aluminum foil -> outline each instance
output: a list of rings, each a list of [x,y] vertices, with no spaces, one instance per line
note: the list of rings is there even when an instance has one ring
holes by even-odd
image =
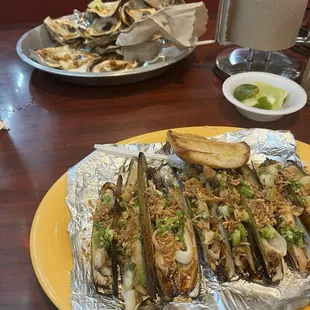
[[[151,165],[156,166],[164,159],[169,160],[172,165],[185,165],[173,153],[169,146],[164,143],[155,143],[151,144],[111,145],[101,146],[78,164],[69,170],[68,174],[67,197],[66,201],[71,214],[71,218],[68,228],[73,254],[74,267],[71,273],[71,303],[73,309],[119,309],[124,307],[122,301],[109,297],[97,294],[94,287],[91,273],[90,260],[90,242],[92,226],[92,215],[93,209],[90,202],[94,204],[97,199],[101,186],[106,182],[116,182],[117,176],[121,173],[125,177],[131,157],[137,155],[139,151],[144,151]],[[310,276],[305,278],[289,269],[284,262],[285,270],[284,278],[278,286],[265,286],[240,280],[220,284],[214,279],[207,265],[201,265],[202,270],[201,291],[199,298],[194,300],[190,303],[177,303],[153,304],[146,307],[150,309],[242,309],[294,309],[305,307],[310,301]],[[248,129],[229,133],[211,138],[233,142],[245,141],[251,148],[251,161],[261,162],[268,158],[284,163],[287,159],[300,161],[296,154],[296,143],[292,134],[288,131],[273,131],[265,129]]]

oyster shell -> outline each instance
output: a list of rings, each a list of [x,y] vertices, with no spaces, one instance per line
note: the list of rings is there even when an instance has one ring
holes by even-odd
[[[93,13],[94,13],[103,18],[109,17],[113,16],[117,9],[121,1],[110,2],[106,2],[104,3],[100,0],[95,0],[88,4],[88,6],[87,11]]]
[[[133,22],[141,20],[155,13],[156,13],[157,10],[153,8],[150,8],[144,1],[140,0],[131,0],[126,3],[120,8],[120,14],[122,22],[128,26],[130,26]]]
[[[90,72],[91,69],[96,62],[100,61],[100,56],[95,53],[83,52],[72,49],[67,45],[63,45],[65,46],[47,48],[35,51],[31,51],[30,57],[41,64],[46,65],[53,68],[61,69],[70,71],[83,72]]]
[[[95,49],[96,53],[97,53],[101,55],[115,53],[118,51],[119,47],[120,46],[110,45],[106,47],[97,46]]]
[[[54,40],[63,45],[71,43],[75,40],[81,37],[81,35],[78,29],[76,22],[71,19],[66,17],[62,17],[57,19],[52,19],[48,16],[44,21],[44,23],[47,29]]]
[[[106,47],[112,44],[113,45],[114,45],[116,40],[119,33],[119,31],[114,31],[116,32],[113,32],[109,35],[100,36],[94,37],[88,36],[88,37],[85,41],[85,45],[90,48],[96,49],[98,47],[103,48],[101,47]]]
[[[129,62],[120,60],[108,59],[110,60],[106,60],[94,66],[91,71],[97,73],[102,72],[121,71],[125,71],[130,70],[137,67],[139,63],[135,62]]]
[[[113,17],[110,17],[106,18],[97,18],[94,20],[92,25],[88,31],[89,35],[92,36],[105,36],[110,34],[116,31],[121,27],[121,23],[117,18]]]
[[[147,4],[154,8],[158,10],[159,9],[170,6],[174,5],[185,4],[185,1],[183,0],[144,0]]]

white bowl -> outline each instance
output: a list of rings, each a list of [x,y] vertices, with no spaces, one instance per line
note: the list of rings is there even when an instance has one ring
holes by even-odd
[[[224,83],[222,89],[224,95],[237,109],[243,116],[256,121],[265,122],[269,122],[277,120],[283,116],[298,111],[304,107],[307,101],[307,95],[303,88],[295,82],[291,80],[275,74],[259,72],[248,72],[236,74],[228,78]],[[256,82],[263,82],[285,90],[289,93],[281,110],[266,110],[248,106],[235,99],[233,94],[236,87],[242,84],[253,84]]]

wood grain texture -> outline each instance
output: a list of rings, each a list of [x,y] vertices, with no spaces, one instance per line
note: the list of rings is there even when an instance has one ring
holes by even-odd
[[[1,117],[9,122],[10,131],[0,131],[0,305],[0,309],[55,309],[41,289],[34,275],[29,254],[29,235],[33,217],[42,198],[53,183],[69,168],[91,152],[95,143],[115,142],[136,135],[162,129],[189,126],[208,125],[248,127],[265,127],[275,129],[290,129],[297,139],[310,143],[310,108],[306,107],[301,111],[273,123],[259,123],[244,119],[222,95],[222,83],[212,72],[216,55],[224,48],[216,44],[198,47],[194,54],[174,66],[163,75],[153,79],[135,84],[116,87],[84,87],[61,82],[51,76],[33,69],[20,61],[15,51],[15,46],[18,39],[32,24],[0,26],[0,109]],[[211,20],[205,39],[214,38],[215,21]]]

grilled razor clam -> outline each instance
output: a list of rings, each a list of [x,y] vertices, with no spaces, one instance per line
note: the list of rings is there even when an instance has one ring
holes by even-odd
[[[138,189],[136,183],[137,179],[136,172],[134,178],[128,177],[129,182],[122,188],[119,203],[119,212],[117,216],[117,248],[118,256],[122,272],[122,295],[124,299],[126,310],[130,310],[137,309],[140,304],[149,297],[146,285],[146,267],[144,264],[139,224],[139,212]],[[131,170],[136,169],[138,165],[132,165]],[[119,186],[122,182],[118,182]]]
[[[266,199],[259,189],[259,183],[255,176],[254,172],[247,167],[242,168],[243,184],[241,184],[239,188],[241,195],[241,200],[242,204],[246,209],[249,215],[251,232],[261,252],[268,275],[272,282],[279,282],[283,277],[283,271],[282,258],[286,256],[287,252],[287,243],[284,237],[283,237],[276,231],[277,223],[276,217],[277,213],[277,207],[272,203]],[[264,181],[268,180],[266,184],[270,184],[270,180],[275,178],[274,177],[264,176]],[[270,167],[268,170],[272,171],[276,167]]]
[[[73,40],[80,38],[81,36],[78,30],[77,24],[71,19],[66,17],[62,17],[57,19],[52,19],[48,16],[44,21],[44,23],[52,38],[60,44],[62,45],[72,43],[75,41]]]
[[[111,247],[111,243],[114,236],[114,230],[112,229],[113,211],[115,200],[115,185],[108,183],[106,183],[102,188],[100,192],[99,198],[96,204],[96,208],[93,217],[93,226],[91,242],[91,261],[94,284],[98,292],[106,294],[112,294],[113,288],[112,270]]]
[[[61,69],[70,71],[85,72],[90,72],[91,67],[100,60],[100,56],[98,54],[78,51],[70,48],[68,45],[63,45],[65,46],[47,48],[40,50],[32,51],[30,57],[35,60],[41,64],[46,65],[53,68]]]
[[[109,2],[104,2],[104,3],[100,0],[95,0],[88,4],[88,6],[87,11],[93,13],[94,13],[103,18],[111,17],[116,12],[121,1]]]
[[[190,217],[179,185],[169,165],[165,165],[157,169],[148,169],[147,174],[148,178],[148,182],[146,191],[151,220],[153,228],[152,242],[154,247],[155,268],[159,283],[160,291],[161,295],[164,300],[170,300],[181,297],[195,297],[198,295],[200,282],[199,277],[199,272],[198,253],[195,236]]]
[[[231,256],[231,251],[229,247],[226,243],[219,228],[219,223],[215,218],[211,217],[208,205],[209,203],[210,205],[215,201],[221,201],[221,198],[214,196],[210,187],[206,185],[206,181],[204,175],[200,174],[195,168],[191,167],[192,168],[182,171],[181,178],[184,189],[183,190],[183,194],[188,200],[190,206],[192,219],[195,228],[197,232],[203,248],[205,257],[211,269],[220,281],[228,281],[235,275],[233,260]]]
[[[135,62],[130,62],[119,60],[109,59],[111,60],[106,60],[96,65],[92,68],[92,72],[97,72],[95,73],[104,72],[121,71],[125,71],[133,69],[137,67],[139,63]]]
[[[242,186],[243,192],[250,196],[254,195],[244,182],[236,171],[227,171],[219,170],[214,177],[213,188],[214,192],[223,199],[221,204],[218,204],[217,210],[222,222],[231,245],[232,253],[237,273],[246,279],[261,278],[262,274],[262,265],[254,244],[251,244],[252,236],[249,227],[249,216],[247,212],[241,204],[240,195],[237,189],[237,186]]]
[[[285,165],[282,171],[283,176],[288,183],[288,187],[289,197],[294,204],[303,208],[303,211],[301,215],[301,219],[308,231],[310,231],[310,175],[305,172],[297,163],[292,161],[288,161]]]
[[[300,215],[301,212],[292,205],[287,196],[286,188],[286,184],[283,178],[282,170],[282,166],[279,162],[271,161],[266,161],[256,169],[260,179],[267,180],[265,179],[274,180],[273,183],[269,180],[268,184],[264,184],[266,198],[277,207],[275,213],[277,221],[277,229],[281,236],[285,238],[288,244],[288,250],[298,270],[303,273],[310,269],[310,257],[309,246],[306,245],[305,240],[305,232],[302,226],[298,225],[296,217]]]

